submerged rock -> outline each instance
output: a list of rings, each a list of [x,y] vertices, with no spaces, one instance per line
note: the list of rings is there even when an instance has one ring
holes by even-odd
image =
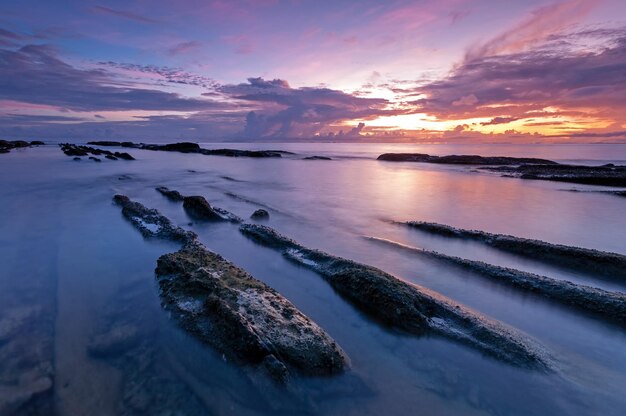
[[[98,158],[93,156],[91,156],[90,155],[89,160],[93,160],[95,162],[101,162],[101,159]]]
[[[436,156],[426,154],[414,153],[387,153],[379,156],[377,160],[405,162],[417,162],[441,164],[483,165],[514,165],[527,164],[550,165],[558,165],[558,163],[550,160],[534,158],[523,158],[496,156],[491,156],[487,157],[476,155],[458,155]]]
[[[621,323],[626,323],[626,295],[618,292],[612,292],[597,288],[573,283],[569,281],[554,279],[536,274],[494,265],[479,261],[470,260],[433,251],[409,246],[390,240],[370,237],[369,239],[386,244],[421,255],[450,263],[477,273],[483,277],[527,291],[555,300],[565,305],[591,312]]]
[[[118,369],[120,385],[115,387],[120,389],[117,406],[120,415],[173,415],[177,414],[194,415],[212,414],[192,388],[179,377],[173,369],[160,344],[158,333],[163,329],[154,318],[154,314],[159,311],[151,308],[152,303],[145,300],[153,294],[149,285],[140,285],[133,283],[123,285],[102,307],[87,349],[88,354],[102,363],[108,364]]]
[[[292,305],[289,301],[268,286],[252,277],[247,272],[207,249],[198,242],[195,234],[172,225],[170,221],[156,210],[147,208],[123,195],[115,195],[114,201],[123,207],[122,212],[145,236],[180,240],[184,245],[181,250],[161,256],[157,263],[156,274],[160,289],[161,303],[182,328],[234,361],[257,366],[279,382],[285,382],[289,368],[307,375],[329,375],[341,372],[348,364],[347,356],[329,335]],[[106,341],[105,345],[117,343]]]
[[[264,209],[257,209],[252,213],[251,218],[257,220],[262,220],[269,219],[270,215],[268,211]]]
[[[481,168],[491,171],[502,173],[508,177],[514,177],[525,179],[543,180],[582,184],[621,187],[626,187],[626,166],[616,166],[611,164],[600,166],[568,165],[545,166],[531,165],[527,164],[515,167],[505,167]]]
[[[434,333],[468,345],[496,358],[517,366],[545,370],[550,369],[550,361],[545,352],[521,333],[477,313],[437,293],[420,286],[406,283],[379,269],[325,253],[321,251],[307,248],[265,226],[245,224],[240,227],[241,232],[260,243],[280,250],[287,258],[319,273],[341,295],[370,317],[386,326],[418,335]]]
[[[442,224],[419,221],[411,221],[402,224],[430,233],[450,237],[468,239],[480,242],[501,250],[528,257],[538,261],[553,263],[568,268],[586,271],[622,279],[626,279],[626,256],[621,254],[550,243],[539,240],[522,238],[509,235],[488,233],[483,231],[461,229]]]

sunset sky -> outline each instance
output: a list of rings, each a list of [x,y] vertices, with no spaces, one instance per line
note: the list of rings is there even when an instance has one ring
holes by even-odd
[[[385,141],[574,142],[626,142],[626,0],[569,0],[558,2],[537,0],[327,1],[283,0],[217,1],[187,0],[90,1],[6,0],[0,3],[0,138],[97,138],[154,140],[178,139],[254,141],[299,139]]]

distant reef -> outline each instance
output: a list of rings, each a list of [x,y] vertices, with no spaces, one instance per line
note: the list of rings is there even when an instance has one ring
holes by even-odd
[[[20,148],[24,148],[34,146],[44,145],[45,143],[41,141],[23,141],[19,140],[15,141],[0,140],[0,154],[5,153],[9,153],[13,149]]]
[[[558,165],[558,163],[547,159],[531,158],[522,158],[498,156],[487,157],[476,155],[458,155],[436,156],[426,154],[414,153],[386,153],[379,156],[377,160],[400,162],[416,162],[440,164],[478,165],[514,165],[525,164],[548,165]]]
[[[574,165],[561,164],[551,160],[535,158],[524,158],[497,156],[459,155],[436,156],[418,153],[386,153],[379,156],[376,160],[398,162],[413,162],[454,165],[477,165],[484,170],[501,173],[505,177],[511,177],[525,179],[543,180],[593,185],[620,187],[626,187],[626,166],[608,164],[600,166]]]
[[[111,141],[92,141],[87,144],[98,146],[110,146],[134,148],[136,149],[158,151],[166,151],[186,153],[196,153],[206,155],[211,155],[233,157],[271,158],[280,158],[284,154],[292,154],[294,153],[278,150],[260,150],[256,151],[222,148],[224,149],[205,149],[200,147],[197,143],[187,142],[183,142],[159,145],[160,144],[151,144]]]

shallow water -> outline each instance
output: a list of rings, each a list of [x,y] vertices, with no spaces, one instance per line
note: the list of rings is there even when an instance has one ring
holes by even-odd
[[[626,283],[544,264],[474,243],[434,236],[394,224],[388,220],[422,220],[626,254],[625,198],[593,192],[568,192],[603,188],[507,178],[465,167],[375,161],[379,153],[408,151],[435,154],[471,154],[539,157],[586,164],[626,163],[626,145],[554,146],[431,146],[348,144],[274,144],[206,144],[202,146],[289,150],[298,154],[280,159],[254,159],[129,150],[137,161],[75,162],[53,146],[20,150],[0,156],[0,254],[1,318],[23,305],[40,305],[45,313],[12,335],[51,346],[40,354],[51,359],[54,386],[47,396],[58,414],[155,414],[145,400],[167,396],[160,409],[171,407],[187,414],[360,414],[623,415],[626,411],[626,333],[625,328],[485,279],[474,273],[377,243],[362,237],[372,236],[617,291],[626,291]],[[198,233],[203,243],[279,291],[335,338],[352,360],[351,371],[333,379],[297,379],[291,392],[253,383],[248,375],[179,330],[160,307],[153,271],[159,255],[179,249],[175,243],[147,241],[123,218],[110,199],[119,192],[160,211],[176,223]],[[338,296],[320,276],[247,239],[231,224],[191,223],[180,204],[169,202],[153,189],[165,185],[186,194],[202,194],[213,204],[246,218],[258,207],[266,207],[271,216],[267,224],[305,245],[381,268],[405,280],[423,285],[530,335],[556,360],[557,372],[546,374],[512,367],[442,338],[404,336],[376,325]],[[87,351],[90,339],[102,328],[128,322],[141,326],[142,348],[123,360],[94,356]],[[26,361],[10,366],[0,360],[0,382],[6,384],[33,365]],[[332,161],[305,161],[300,158],[312,155],[331,156]]]

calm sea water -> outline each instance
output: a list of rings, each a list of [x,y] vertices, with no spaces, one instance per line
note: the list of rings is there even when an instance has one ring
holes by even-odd
[[[549,266],[471,243],[427,235],[395,225],[388,220],[422,220],[626,254],[626,199],[597,192],[570,192],[603,188],[506,178],[474,171],[470,167],[380,162],[374,159],[383,152],[528,156],[583,164],[626,163],[626,145],[201,144],[206,148],[284,149],[298,154],[280,159],[227,158],[191,154],[130,150],[136,161],[75,162],[53,146],[14,151],[0,156],[0,317],[11,316],[13,310],[39,304],[45,312],[36,325],[27,325],[12,335],[49,339],[55,386],[51,394],[58,415],[139,414],[149,408],[140,401],[181,395],[176,410],[182,414],[266,414],[378,415],[622,415],[626,413],[626,332],[625,329],[553,303],[483,279],[477,275],[363,239],[368,235],[613,290],[626,291],[626,283]],[[117,192],[155,208],[183,227],[197,231],[203,243],[279,291],[332,335],[352,359],[352,370],[335,379],[299,379],[293,391],[276,391],[251,383],[245,373],[177,329],[160,307],[153,272],[158,255],[179,249],[174,243],[147,241],[123,218],[110,199]],[[239,234],[235,224],[191,224],[180,205],[167,201],[153,189],[163,184],[182,193],[203,195],[213,204],[246,218],[260,206],[271,212],[268,224],[305,245],[375,266],[409,282],[425,286],[534,337],[557,361],[558,371],[550,375],[518,369],[484,356],[472,349],[435,337],[412,337],[392,332],[370,321],[337,295],[318,275],[285,260],[275,251],[259,246]],[[143,329],[140,335],[147,346],[139,353],[133,352],[126,362],[111,357],[93,357],[86,349],[99,329],[131,322]],[[29,364],[10,366],[0,361],[0,383],[9,383],[10,372],[28,372]],[[300,160],[311,155],[332,156],[331,162]],[[149,357],[149,365],[135,366],[133,354]]]

